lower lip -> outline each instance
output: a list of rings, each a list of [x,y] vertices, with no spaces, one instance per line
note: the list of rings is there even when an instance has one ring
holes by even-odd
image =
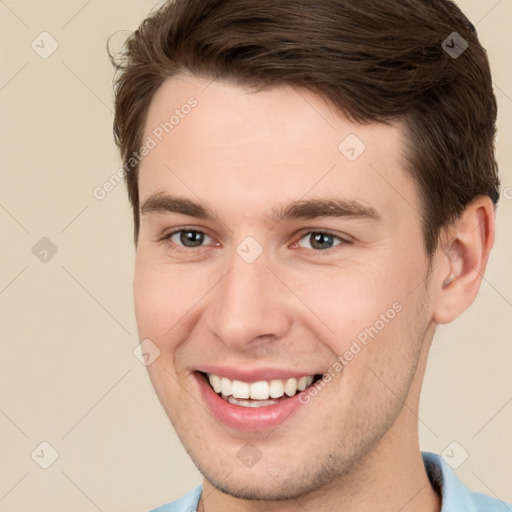
[[[227,427],[245,431],[263,431],[273,429],[281,424],[293,413],[302,407],[298,393],[292,397],[280,401],[275,404],[255,408],[251,407],[238,406],[230,403],[223,399],[211,388],[203,374],[196,374],[202,396],[208,407],[217,420]]]

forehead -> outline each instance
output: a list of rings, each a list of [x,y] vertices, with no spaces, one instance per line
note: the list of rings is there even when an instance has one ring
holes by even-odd
[[[170,192],[187,197],[196,196],[213,207],[250,206],[261,209],[267,204],[308,197],[336,196],[348,200],[354,200],[397,215],[400,208],[409,209],[417,202],[416,189],[403,165],[404,131],[402,125],[366,124],[353,123],[337,114],[327,103],[311,92],[286,86],[254,92],[232,84],[187,76],[167,80],[157,92],[151,102],[145,124],[144,141],[152,140],[154,145],[140,164],[139,189],[141,202],[152,194]]]

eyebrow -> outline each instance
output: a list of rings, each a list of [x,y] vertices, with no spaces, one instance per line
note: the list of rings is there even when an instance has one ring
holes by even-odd
[[[310,200],[299,200],[279,209],[274,209],[272,214],[269,219],[276,224],[284,220],[291,219],[312,219],[324,217],[336,217],[363,218],[381,221],[382,217],[377,210],[371,207],[354,200],[330,199],[312,199]]]
[[[284,220],[295,219],[312,219],[324,217],[341,217],[369,219],[378,221],[382,220],[381,214],[374,208],[353,200],[331,199],[321,199],[299,200],[279,208],[273,208],[271,215],[267,217],[270,222],[277,224]],[[165,195],[160,193],[151,196],[140,206],[140,213],[144,215],[155,213],[176,213],[198,218],[204,220],[213,220],[218,217],[212,210],[200,203],[189,199]]]
[[[198,202],[189,199],[165,195],[160,193],[151,196],[141,205],[140,210],[141,215],[146,215],[152,213],[176,213],[199,218],[205,220],[211,220],[216,218],[215,213]]]

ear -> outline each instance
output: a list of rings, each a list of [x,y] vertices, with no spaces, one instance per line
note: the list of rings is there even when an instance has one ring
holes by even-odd
[[[439,324],[445,324],[454,320],[472,304],[476,297],[484,274],[490,252],[494,243],[495,229],[495,213],[494,206],[490,198],[486,196],[477,196],[463,211],[453,224],[443,230],[436,253],[433,286],[435,287],[436,301],[434,313],[434,321]]]

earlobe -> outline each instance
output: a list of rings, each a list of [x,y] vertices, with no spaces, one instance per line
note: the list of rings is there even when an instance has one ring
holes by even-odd
[[[469,307],[476,298],[494,240],[495,224],[493,202],[486,196],[479,196],[470,203],[453,224],[446,229],[441,238],[440,245],[437,252],[436,277],[435,281],[437,299],[434,312],[434,321],[439,324],[450,323]]]

